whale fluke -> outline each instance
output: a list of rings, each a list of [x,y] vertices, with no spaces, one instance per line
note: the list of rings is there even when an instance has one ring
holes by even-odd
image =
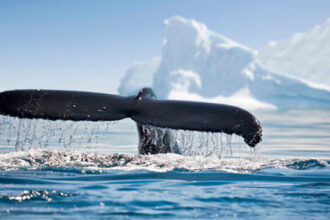
[[[0,113],[6,115],[15,116],[21,118],[38,118],[54,120],[71,120],[75,121],[86,120],[92,121],[113,120],[118,120],[128,117],[125,113],[125,108],[128,103],[127,98],[119,96],[99,93],[68,91],[46,90],[13,90],[11,91],[7,91],[0,93]]]
[[[87,92],[48,90],[17,90],[7,91],[0,93],[0,114],[13,116],[21,118],[37,118],[53,120],[94,121],[108,121],[119,120],[125,118],[130,118],[139,124],[144,125],[152,125],[157,127],[200,131],[217,132],[221,132],[240,135],[249,146],[253,147],[261,141],[262,132],[262,128],[259,121],[250,113],[240,108],[228,105],[196,102],[165,100],[156,100],[153,91],[149,88],[145,88],[140,90],[137,96],[126,97],[115,95]]]

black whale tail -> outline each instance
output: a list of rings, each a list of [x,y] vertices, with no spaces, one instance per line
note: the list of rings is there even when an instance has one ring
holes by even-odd
[[[215,132],[221,132],[240,135],[249,146],[253,147],[261,141],[262,133],[262,128],[259,121],[250,113],[240,108],[227,105],[196,102],[165,100],[156,100],[154,92],[148,88],[143,88],[136,97],[124,97],[116,95],[86,92],[47,90],[19,90],[7,91],[0,93],[0,114],[13,116],[23,118],[39,118],[53,120],[69,120],[78,121],[82,120],[91,121],[107,121],[120,120],[128,117],[141,124],[152,125],[158,127],[189,130]]]

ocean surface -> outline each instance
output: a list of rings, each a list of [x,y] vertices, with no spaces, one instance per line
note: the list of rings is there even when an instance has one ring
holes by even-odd
[[[263,125],[263,142],[254,149],[249,148],[240,137],[218,134],[182,131],[172,131],[179,144],[182,154],[137,155],[138,139],[135,124],[129,120],[118,122],[72,122],[37,120],[24,120],[0,116],[0,219],[64,219],[84,219],[88,218],[99,219],[207,219],[211,218],[236,219],[330,219],[330,110],[287,110],[268,112],[253,112]]]

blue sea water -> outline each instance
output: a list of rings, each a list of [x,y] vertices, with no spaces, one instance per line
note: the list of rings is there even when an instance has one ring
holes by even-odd
[[[115,123],[95,123],[51,122],[39,120],[22,120],[6,117],[0,118],[0,219],[32,218],[37,219],[80,219],[84,218],[103,219],[183,219],[197,218],[202,219],[216,218],[227,219],[330,219],[330,110],[288,110],[274,112],[255,112],[264,127],[263,142],[253,151],[239,138],[216,134],[176,131],[176,137],[181,146],[183,154],[137,155],[137,136],[134,123],[127,120]]]

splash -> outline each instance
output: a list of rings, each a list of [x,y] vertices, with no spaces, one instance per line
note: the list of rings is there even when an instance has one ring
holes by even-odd
[[[198,156],[185,156],[177,154],[138,155],[117,154],[104,155],[106,154],[91,154],[76,152],[62,152],[55,150],[48,150],[40,149],[38,150],[30,150],[26,152],[14,152],[6,154],[0,154],[0,169],[4,170],[24,168],[31,168],[31,169],[43,167],[54,168],[66,168],[81,169],[81,173],[86,173],[86,169],[100,169],[105,170],[109,169],[134,170],[139,170],[143,169],[152,171],[165,172],[177,169],[191,171],[219,171],[235,173],[250,173],[267,168],[283,168],[299,170],[314,168],[321,168],[329,166],[326,161],[311,159],[287,158],[289,159],[277,159],[264,157],[244,158],[220,158],[213,156],[208,157]]]

